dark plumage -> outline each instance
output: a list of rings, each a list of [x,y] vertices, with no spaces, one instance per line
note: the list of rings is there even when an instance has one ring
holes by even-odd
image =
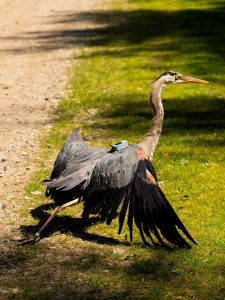
[[[46,195],[52,197],[57,205],[61,205],[75,198],[80,198],[84,203],[83,217],[87,217],[90,213],[98,215],[109,225],[119,211],[119,233],[121,232],[124,222],[126,214],[128,214],[128,224],[130,232],[130,238],[132,241],[132,234],[133,220],[138,228],[145,244],[147,244],[144,234],[151,239],[155,245],[154,236],[161,244],[165,245],[163,238],[169,242],[179,247],[190,247],[177,230],[178,227],[191,241],[195,243],[176,214],[158,185],[157,178],[153,165],[149,160],[142,158],[139,154],[140,146],[136,145],[131,145],[120,151],[112,152],[108,149],[95,148],[87,146],[82,140],[79,133],[79,129],[75,129],[68,138],[60,152],[57,158],[52,172],[51,179],[44,182],[47,186]],[[155,184],[148,179],[146,170],[156,179]]]
[[[132,241],[133,221],[139,229],[144,244],[148,244],[146,237],[155,245],[159,243],[167,247],[167,242],[181,248],[190,248],[190,246],[184,237],[195,243],[195,242],[182,223],[169,203],[158,184],[156,174],[151,161],[162,127],[164,114],[163,107],[161,100],[161,94],[163,87],[170,83],[181,83],[185,82],[206,83],[206,81],[181,75],[179,73],[170,71],[162,74],[153,81],[153,87],[150,96],[150,101],[153,108],[153,117],[152,126],[139,144],[135,145],[131,145],[124,141],[114,144],[112,148],[106,149],[91,147],[85,144],[80,136],[79,129],[73,131],[58,154],[50,179],[43,182],[47,186],[46,195],[51,197],[57,205],[57,207],[51,216],[35,235],[33,239],[24,241],[21,243],[34,242],[40,238],[40,234],[59,211],[80,201],[84,202],[83,218],[87,218],[91,214],[99,215],[103,221],[109,225],[114,218],[119,214],[119,233],[121,232],[126,216],[130,234],[130,238]]]

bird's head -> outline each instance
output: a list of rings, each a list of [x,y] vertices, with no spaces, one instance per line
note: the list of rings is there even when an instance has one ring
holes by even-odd
[[[208,83],[208,81],[202,80],[197,78],[193,78],[188,76],[185,76],[177,72],[171,71],[167,72],[165,72],[158,77],[149,84],[158,82],[159,83],[164,86],[168,84],[175,83]]]

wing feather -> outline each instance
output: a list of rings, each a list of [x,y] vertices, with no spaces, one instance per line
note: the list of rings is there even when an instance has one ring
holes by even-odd
[[[122,206],[119,217],[119,227],[118,234],[120,234],[121,233],[125,218],[127,211],[128,205],[129,205],[131,190],[131,188],[129,187],[126,192],[126,194],[124,200],[122,204]]]
[[[129,228],[130,236],[130,240],[133,241],[133,226],[134,210],[134,195],[135,194],[131,193],[130,201],[129,202],[129,206],[128,217],[127,224]]]
[[[127,222],[130,233],[130,239],[133,240],[133,222],[135,222],[144,243],[148,244],[146,237],[155,245],[157,245],[156,241],[168,248],[167,242],[176,246],[188,248],[190,246],[180,232],[194,243],[196,243],[187,230],[173,209],[160,188],[157,182],[157,177],[152,163],[142,155],[143,151],[138,145],[129,145],[124,149],[114,152],[109,149],[99,149],[85,145],[79,134],[79,130],[75,130],[70,136],[62,148],[56,160],[50,181],[46,181],[48,193],[53,195],[55,202],[59,196],[61,201],[64,197],[64,202],[69,201],[66,196],[73,197],[83,197],[84,205],[83,217],[90,214],[97,214],[109,225],[119,212],[119,224],[118,233],[122,231],[124,222],[127,214]]]
[[[101,169],[98,165],[88,187],[91,187],[91,193],[100,191],[107,196],[103,196],[104,201],[102,201],[97,210],[102,218],[110,225],[112,219],[116,217],[117,212],[119,212],[119,228],[118,232],[120,233],[122,229],[127,212],[128,218],[127,222],[130,233],[131,241],[133,237],[133,221],[134,221],[140,233],[142,239],[145,244],[148,244],[146,237],[150,239],[153,244],[157,245],[156,239],[161,244],[167,248],[171,244],[181,248],[190,248],[189,244],[181,234],[178,229],[190,240],[194,243],[196,243],[186,229],[166,198],[164,194],[156,182],[149,179],[147,175],[147,170],[156,179],[156,174],[153,166],[151,162],[147,160],[136,160],[136,165],[129,168],[132,169],[133,175],[128,174],[125,181],[126,185],[118,188],[119,184],[116,180],[120,180],[120,176],[115,175],[119,168],[114,169],[110,172],[108,168],[104,168],[104,163],[101,162]],[[123,160],[121,160],[122,169],[127,170]],[[93,203],[89,203],[90,209]],[[129,152],[129,157],[132,155]]]

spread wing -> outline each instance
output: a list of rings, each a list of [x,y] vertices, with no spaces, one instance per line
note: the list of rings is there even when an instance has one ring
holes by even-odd
[[[50,179],[52,179],[60,177],[64,171],[66,169],[70,167],[75,163],[73,162],[81,162],[81,161],[85,156],[89,156],[100,152],[104,149],[102,149],[88,146],[83,140],[80,134],[80,130],[81,129],[77,128],[70,134],[63,146],[60,150],[55,162],[54,165]]]
[[[146,240],[146,235],[155,245],[157,241],[167,247],[166,241],[181,248],[183,247],[190,248],[190,246],[180,232],[194,243],[196,243],[188,232],[183,224],[171,206],[158,184],[156,174],[152,163],[143,156],[140,157],[141,150],[136,145],[131,147],[110,157],[106,157],[94,168],[90,182],[84,195],[84,215],[91,213],[100,215],[103,220],[108,224],[119,214],[119,234],[121,231],[127,215],[127,222],[130,232],[130,238],[132,241],[133,221],[139,229],[144,244],[149,244]]]
[[[84,202],[84,209],[83,216],[91,214],[98,214],[108,225],[119,214],[119,234],[121,231],[126,217],[132,241],[133,223],[134,221],[139,230],[143,241],[147,244],[146,237],[150,239],[154,245],[158,242],[166,246],[165,240],[179,247],[190,247],[190,246],[180,232],[195,244],[195,242],[182,223],[169,203],[159,186],[154,168],[151,162],[147,160],[143,150],[137,145],[130,145],[124,149],[117,151],[112,151],[109,149],[102,149],[86,146],[78,135],[78,132],[74,132],[68,139],[61,151],[57,159],[54,167],[56,171],[53,170],[58,176],[46,182],[49,192],[56,202],[63,203],[67,202],[76,197],[82,198]],[[74,143],[74,135],[76,138]]]
[[[76,187],[80,185],[80,183],[88,179],[90,176],[92,168],[94,168],[96,161],[106,153],[109,151],[106,149],[97,148],[88,146],[83,140],[80,135],[80,129],[78,128],[73,131],[69,136],[60,151],[57,157],[49,180],[44,180],[43,183],[47,185],[46,196],[51,196],[55,200],[59,202],[66,202],[70,200],[62,198],[65,198],[65,194],[61,193],[62,190],[71,190]],[[79,197],[79,195],[75,193],[72,197]],[[77,193],[80,189],[76,189]]]

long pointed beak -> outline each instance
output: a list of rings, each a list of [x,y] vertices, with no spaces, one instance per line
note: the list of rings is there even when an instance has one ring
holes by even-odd
[[[191,83],[200,83],[205,84],[210,82],[201,79],[189,77],[187,76],[182,76],[179,78],[183,81],[182,82],[186,83],[190,82]]]

